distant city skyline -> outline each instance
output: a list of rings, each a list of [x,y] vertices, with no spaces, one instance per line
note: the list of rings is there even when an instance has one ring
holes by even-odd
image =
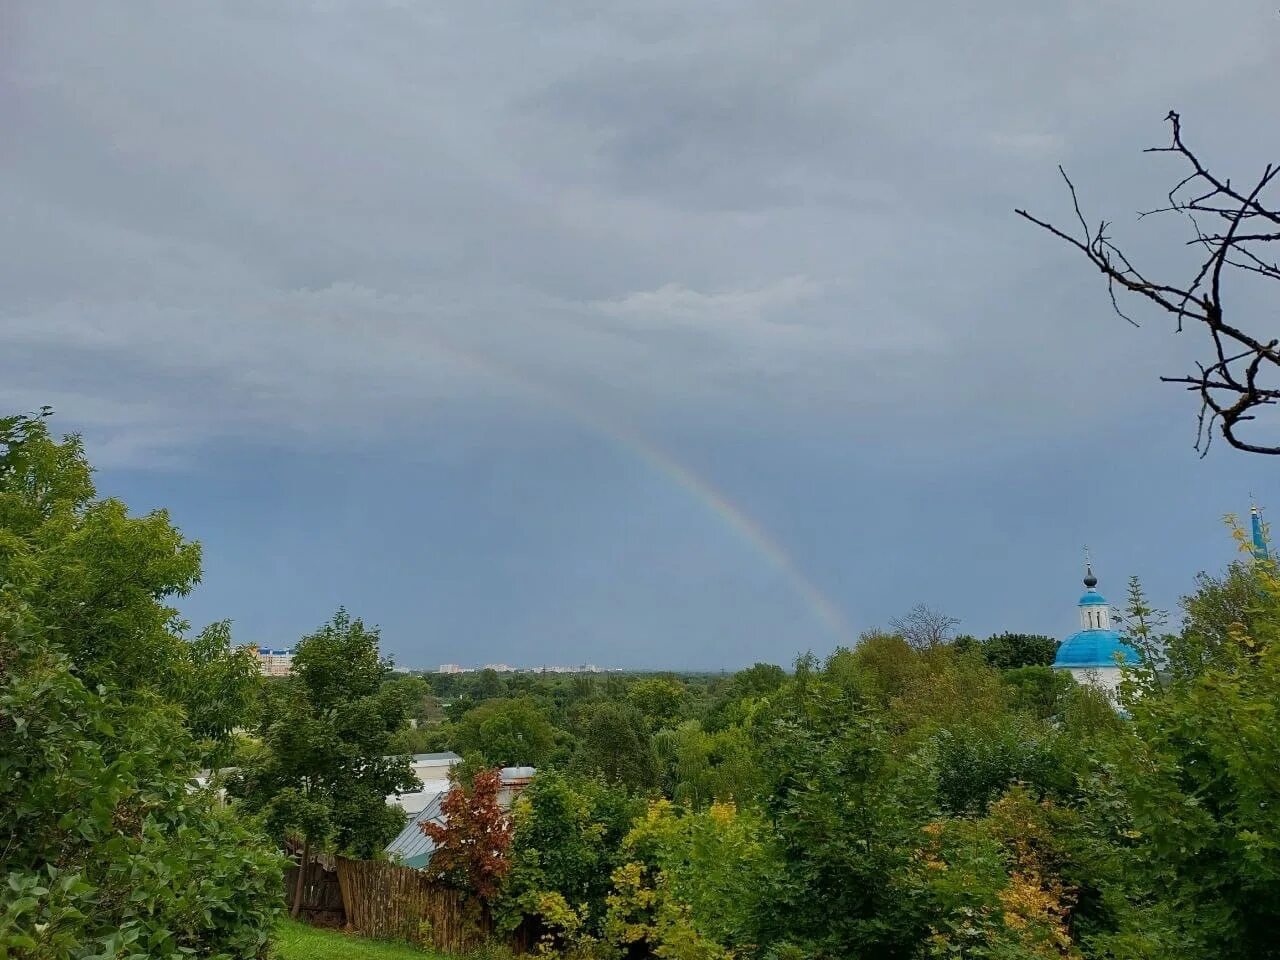
[[[595,674],[609,672],[616,672],[622,668],[601,667],[593,664],[585,664],[574,666],[547,665],[529,666],[513,666],[503,663],[492,663],[481,666],[466,666],[455,663],[446,663],[438,666],[433,672],[440,674],[461,674],[489,670],[499,673],[555,673],[559,674],[580,673]]]

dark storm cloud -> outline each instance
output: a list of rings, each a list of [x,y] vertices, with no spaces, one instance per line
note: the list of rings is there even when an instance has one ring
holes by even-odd
[[[1136,151],[1166,136],[1159,119],[1174,105],[1217,163],[1242,177],[1276,151],[1277,18],[1272,5],[1239,0],[1214,5],[1211,46],[1203,3],[945,4],[421,4],[335,2],[14,4],[3,13],[0,112],[8,135],[0,149],[0,404],[9,409],[53,402],[108,467],[193,464],[215,445],[264,443],[309,450],[412,444],[428,433],[461,464],[487,444],[504,452],[556,441],[526,423],[530,409],[554,420],[577,408],[675,450],[742,496],[835,585],[850,571],[819,517],[870,494],[831,477],[824,505],[809,503],[793,478],[762,487],[753,449],[781,457],[805,482],[866,450],[905,469],[942,474],[980,449],[1007,464],[1051,445],[1077,450],[1101,429],[1121,444],[1131,422],[1151,422],[1183,444],[1192,411],[1154,380],[1181,367],[1194,344],[1167,336],[1162,319],[1135,333],[1109,316],[1104,294],[1069,253],[1012,216],[1016,204],[1059,218],[1068,212],[1054,165],[1070,167],[1094,216],[1117,216],[1120,234],[1152,240],[1148,264],[1177,263],[1178,247],[1135,229],[1129,213],[1158,199],[1171,169]],[[455,445],[443,437],[462,410],[490,410],[487,426]]]

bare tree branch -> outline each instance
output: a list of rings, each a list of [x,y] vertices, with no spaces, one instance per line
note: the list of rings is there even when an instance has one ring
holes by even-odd
[[[905,615],[890,620],[891,631],[900,636],[913,648],[917,650],[932,649],[949,643],[954,638],[954,628],[959,625],[960,620],[938,612],[923,604],[919,604]]]
[[[1248,452],[1280,455],[1280,444],[1240,436],[1242,426],[1257,424],[1257,411],[1280,402],[1280,338],[1246,332],[1246,324],[1235,318],[1228,322],[1223,293],[1234,271],[1280,282],[1280,264],[1260,255],[1266,244],[1280,242],[1280,208],[1263,196],[1280,175],[1280,164],[1268,163],[1250,190],[1241,191],[1213,173],[1183,141],[1180,116],[1171,110],[1166,119],[1172,126],[1171,144],[1143,152],[1176,154],[1192,168],[1167,194],[1168,205],[1139,213],[1138,219],[1169,213],[1187,217],[1195,236],[1185,244],[1201,248],[1205,258],[1188,282],[1158,283],[1141,272],[1107,235],[1108,222],[1103,220],[1095,231],[1088,228],[1074,185],[1060,166],[1081,231],[1075,236],[1019,208],[1015,213],[1075,247],[1105,275],[1114,312],[1131,324],[1138,325],[1121,310],[1116,294],[1117,288],[1145,299],[1175,317],[1175,329],[1181,333],[1187,320],[1199,325],[1208,335],[1213,350],[1209,362],[1198,362],[1194,373],[1161,378],[1162,382],[1182,384],[1200,399],[1195,448],[1204,456],[1208,451],[1215,425],[1229,445]],[[1207,231],[1201,228],[1201,217],[1222,227]]]

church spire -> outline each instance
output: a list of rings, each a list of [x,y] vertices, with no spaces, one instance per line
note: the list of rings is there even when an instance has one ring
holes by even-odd
[[[1265,536],[1264,528],[1259,509],[1255,504],[1251,506],[1251,519],[1252,551],[1256,560],[1265,560],[1269,558],[1269,551]]]
[[[1110,616],[1109,607],[1105,600],[1096,590],[1098,580],[1092,570],[1088,548],[1085,547],[1085,575],[1083,582],[1086,590],[1079,603],[1080,624],[1085,631],[1110,629]]]

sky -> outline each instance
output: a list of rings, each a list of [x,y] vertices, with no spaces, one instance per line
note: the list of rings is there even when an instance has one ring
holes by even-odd
[[[229,617],[237,641],[287,647],[343,606],[382,629],[383,649],[405,667],[494,662],[717,670],[829,651],[923,602],[960,619],[964,633],[1072,631],[1086,543],[1105,594],[1119,600],[1131,574],[1171,611],[1200,570],[1218,570],[1235,555],[1221,517],[1280,502],[1275,461],[1216,446],[1204,460],[1194,451],[1195,400],[1157,378],[1182,372],[1204,343],[1139,308],[1136,330],[1114,316],[1096,270],[1012,213],[1017,206],[1065,223],[1071,211],[1056,165],[1072,175],[1091,221],[1103,217],[1154,272],[1186,269],[1178,224],[1135,220],[1182,175],[1173,159],[1140,151],[1167,141],[1166,112],[1180,110],[1186,135],[1218,168],[1245,179],[1279,156],[1280,17],[1272,0],[1219,0],[1212,20],[1194,0],[932,3],[427,3],[384,0],[3,1],[0,24],[0,411],[55,408],[54,429],[82,433],[102,494],[123,498],[136,513],[163,507],[204,552],[203,583],[179,605],[194,627]]]

